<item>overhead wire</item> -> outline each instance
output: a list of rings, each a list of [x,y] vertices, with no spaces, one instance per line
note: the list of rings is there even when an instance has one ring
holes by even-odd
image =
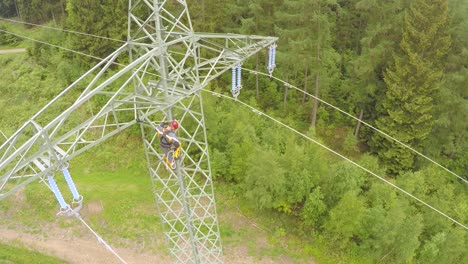
[[[79,54],[80,55],[89,57],[100,60],[103,60],[103,58],[98,57],[81,52],[77,51],[67,48],[53,44],[39,40],[35,39],[25,36],[21,35],[11,32],[1,29],[0,28],[0,32],[1,32],[13,35],[17,37],[29,40],[54,47],[60,49],[75,53]]]
[[[201,89],[204,91],[210,93],[215,96],[229,99],[241,104],[250,109],[254,112],[263,116],[286,128],[316,144],[332,153],[341,158],[349,162],[370,174],[393,187],[398,190],[410,197],[421,203],[460,226],[468,230],[468,227],[451,217],[419,198],[403,189],[395,184],[389,181],[383,177],[375,173],[361,165],[343,155],[321,143],[314,139],[284,123],[255,108],[244,102],[238,99],[233,98],[229,96],[212,91],[205,89]]]
[[[241,101],[228,96],[204,89],[202,90],[213,94],[218,97],[223,97],[240,103],[254,111],[254,112],[259,113],[273,121],[287,128],[296,133],[320,146],[358,167],[374,176],[398,190],[426,206],[436,212],[450,220],[456,224],[468,230],[468,227],[451,217],[415,196],[389,181],[359,164],[355,162],[341,154],[328,147],[313,139],[301,132],[268,115],[257,109]],[[360,120],[340,109],[319,98],[309,94],[311,96],[337,110],[359,121]],[[89,55],[76,51],[58,46],[48,43],[40,41],[41,43],[64,49],[68,51],[77,53],[83,55],[103,60],[101,58]],[[286,82],[276,77],[271,77],[285,84],[291,85]],[[24,37],[20,35],[9,32],[8,31],[0,30],[6,33],[13,34],[20,37]],[[264,73],[259,72],[248,69],[245,70],[258,73],[259,74],[268,75]],[[25,38],[35,41],[38,41],[33,39],[25,37]],[[370,124],[369,127],[373,127]],[[296,89],[300,89],[296,87]]]
[[[468,179],[466,179],[455,173],[439,163],[420,152],[408,145],[393,137],[379,129],[366,122],[343,110],[338,107],[333,105],[318,97],[291,84],[276,77],[269,73],[265,73],[245,68],[243,69],[254,74],[258,74],[266,76],[284,84],[291,88],[303,93],[340,112],[346,115],[368,127],[376,131],[382,135],[390,139],[408,149],[439,167],[466,183],[468,183]],[[26,22],[19,21],[0,17],[0,21],[1,20],[7,21],[13,23],[17,23],[40,27],[50,29],[71,33],[93,37],[103,39],[110,40],[118,42],[125,43],[126,41],[111,38],[77,31],[63,29],[55,27],[47,26]],[[74,52],[79,54],[97,59],[102,59],[94,56],[77,51],[73,51]],[[57,48],[60,48],[57,45],[49,44]],[[36,41],[45,44],[45,43],[41,41],[35,40]],[[19,36],[14,33],[9,33],[17,36]],[[72,50],[64,48],[63,49],[70,51]],[[121,66],[125,66],[126,65],[118,64]],[[6,32],[7,31],[1,30],[0,31]],[[24,37],[31,40],[31,38]],[[114,62],[115,65],[119,63]]]
[[[105,248],[117,257],[122,263],[127,264],[127,262],[114,250],[110,246],[106,241],[89,226],[79,214],[75,214],[75,217],[85,225],[97,238],[99,242],[104,244]],[[34,41],[47,45],[61,49],[78,54],[100,60],[104,60],[101,58],[84,53],[56,45],[31,38],[17,34],[3,30],[0,29],[0,32],[2,32],[33,41]],[[125,65],[117,63],[114,63],[124,67]]]
[[[267,76],[267,77],[275,79],[277,81],[282,83],[311,97],[332,108],[346,115],[372,129],[383,135],[388,138],[393,140],[399,144],[419,155],[429,161],[448,172],[468,184],[468,180],[464,178],[453,172],[444,166],[430,158],[408,145],[393,137],[379,129],[364,121],[335,106],[318,97],[307,92],[289,83],[269,74],[245,68],[243,69],[254,74],[258,74]]]
[[[103,58],[85,53],[68,48],[39,40],[35,39],[22,35],[1,29],[0,28],[0,32],[1,32],[13,35],[17,37],[21,38],[40,43],[46,45],[54,47],[59,49],[78,54],[84,56],[92,58],[101,61],[105,59]],[[117,65],[123,67],[127,66],[126,65],[121,63],[115,62],[111,62],[112,64]]]
[[[122,43],[126,43],[126,41],[116,39],[108,37],[101,36],[77,31],[64,29],[60,28],[42,25],[26,22],[16,20],[0,17],[0,20],[7,21],[7,22],[16,23],[33,26],[56,30],[64,32],[82,35],[92,37],[97,38],[114,41]]]
[[[258,74],[263,75],[276,80],[286,85],[291,88],[303,93],[340,112],[346,115],[370,128],[399,144],[412,151],[418,155],[429,161],[466,183],[468,183],[468,180],[458,175],[439,163],[420,152],[408,145],[393,137],[379,129],[364,121],[343,110],[338,107],[331,104],[322,99],[303,90],[289,83],[269,74],[245,68],[243,69],[254,74]],[[84,33],[76,31],[68,30],[47,26],[13,20],[0,17],[0,20],[3,20],[15,23],[20,23],[35,26],[67,32],[77,34],[85,35],[93,37],[106,39],[125,43],[125,41],[119,40],[114,39],[96,35]],[[92,57],[96,59],[101,59],[91,55],[86,54],[76,51],[76,53],[86,56]],[[54,45],[52,46],[59,47]]]
[[[74,213],[76,214],[74,215],[78,220],[82,222],[85,227],[87,227],[90,232],[97,238],[100,243],[104,244],[104,245],[108,251],[109,251],[123,263],[126,264],[128,263],[111,247],[111,246],[106,243],[102,237],[89,226],[78,213]]]

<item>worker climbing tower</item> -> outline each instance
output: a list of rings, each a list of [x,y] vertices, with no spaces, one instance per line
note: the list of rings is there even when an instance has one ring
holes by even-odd
[[[128,25],[128,38],[126,43],[87,72],[46,105],[10,136],[0,140],[0,201],[20,188],[38,179],[54,191],[52,178],[66,166],[69,160],[135,124],[139,124],[143,139],[149,172],[169,251],[178,263],[223,263],[223,257],[215,204],[201,91],[209,82],[223,73],[241,64],[248,58],[263,49],[273,45],[277,38],[228,34],[198,33],[193,31],[187,4],[184,0],[170,1],[148,0],[129,0]],[[182,153],[175,170],[170,169],[165,163],[154,128],[161,122],[176,119],[180,124],[177,134],[182,146]],[[117,66],[124,63],[124,67],[116,71]]]

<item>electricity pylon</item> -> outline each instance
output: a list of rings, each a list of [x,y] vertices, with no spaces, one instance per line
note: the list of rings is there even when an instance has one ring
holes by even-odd
[[[239,64],[262,49],[273,44],[277,38],[228,34],[194,33],[186,1],[129,0],[128,27],[128,39],[126,43],[83,75],[44,107],[8,138],[0,139],[0,201],[24,186],[38,179],[48,185],[46,178],[67,164],[69,160],[139,122],[145,148],[147,162],[169,250],[178,263],[223,263],[223,258],[214,198],[201,91],[210,81]],[[154,129],[161,120],[179,120],[178,136],[182,143],[183,154],[175,170],[167,169]],[[115,65],[125,61],[130,62],[118,72]]]

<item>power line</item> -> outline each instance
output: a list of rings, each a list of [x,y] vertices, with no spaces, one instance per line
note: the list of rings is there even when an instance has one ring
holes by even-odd
[[[60,205],[60,210],[57,215],[63,214],[69,216],[74,216],[84,224],[89,230],[94,235],[95,235],[98,240],[98,242],[103,243],[107,250],[116,256],[122,263],[127,264],[127,262],[114,251],[102,238],[102,237],[97,234],[81,217],[78,212],[80,210],[83,197],[79,195],[73,182],[69,174],[68,175],[69,179],[65,178],[67,179],[67,183],[72,191],[74,198],[75,202],[77,198],[81,199],[79,203],[79,207],[73,208],[68,204],[65,201],[60,190],[59,189],[56,182],[52,176],[48,176],[48,180],[49,184],[46,183],[44,179],[41,178],[41,182],[44,182],[48,188],[52,191]]]
[[[269,74],[245,68],[243,69],[254,74],[258,74],[262,75],[267,76],[276,80],[309,96],[338,111],[346,115],[370,128],[374,130],[397,143],[410,150],[441,168],[463,181],[463,182],[468,183],[468,180],[464,178],[453,172],[444,166],[430,158],[408,145],[391,136],[377,128],[368,123],[364,121],[329,103],[324,100],[280,79]],[[98,38],[111,40],[125,43],[125,41],[119,40],[114,39],[96,35],[84,33],[76,31],[68,30],[24,22],[3,18],[0,17],[0,20],[3,20],[15,23],[19,23],[41,27],[51,29],[67,32],[71,33],[84,35]],[[102,60],[102,58],[97,57],[76,51],[75,51],[51,44],[36,40],[25,37],[25,38],[45,44],[47,44],[59,48],[97,59]],[[115,63],[113,63],[122,66],[126,65]],[[9,33],[14,35],[19,36],[19,35],[13,33]],[[6,31],[0,30],[7,33]]]
[[[74,216],[84,224],[96,237],[101,244],[102,242],[108,251],[109,251],[117,257],[122,263],[127,264],[127,262],[114,250],[93,230],[82,218],[78,213],[75,213]]]
[[[306,91],[302,90],[297,87],[278,78],[265,73],[245,68],[243,69],[254,74],[258,74],[262,75],[267,76],[276,80],[309,96],[314,98],[326,105],[348,116],[357,121],[362,123],[372,129],[391,139],[405,147],[409,149],[445,170],[460,179],[466,183],[468,183],[468,181],[437,162],[428,157],[409,146],[375,127],[366,122],[359,119],[339,108],[314,95],[311,94]],[[0,29],[0,32],[4,32],[10,34],[33,41],[48,45],[71,52],[90,57],[99,60],[103,60],[103,58],[98,57],[56,45],[34,39],[3,30]],[[124,67],[126,65],[114,62],[112,63],[120,66]],[[148,73],[156,76],[158,76],[153,73]]]
[[[215,96],[227,98],[234,101],[239,103],[250,109],[254,112],[264,116],[269,119],[292,131],[301,136],[324,148],[334,154],[358,167],[384,182],[390,185],[410,197],[414,199],[443,216],[460,226],[468,230],[468,227],[451,217],[415,196],[387,180],[383,177],[373,172],[348,158],[332,149],[313,139],[301,132],[272,117],[242,101],[232,98],[232,97],[221,94],[205,89],[203,91],[210,93]]]
[[[373,172],[339,153],[333,150],[313,139],[295,129],[268,115],[241,101],[235,99],[229,96],[224,95],[204,89],[202,90],[208,92],[216,96],[220,97],[224,97],[235,101],[240,103],[256,112],[261,114],[279,124],[291,130],[305,138],[313,142],[356,166],[360,168],[381,180],[421,203],[455,223],[463,228],[468,229],[468,227],[459,222],[437,209],[415,196]],[[44,44],[49,45],[72,52],[102,60],[102,58],[97,57],[65,48],[48,43],[40,41],[39,42]],[[309,94],[309,95],[343,113],[359,121],[359,119],[357,119],[351,115],[321,99]],[[37,41],[33,39],[2,30],[0,30],[6,33],[29,39],[33,41]],[[276,77],[271,77],[285,84],[289,84]],[[259,74],[268,75],[260,72],[256,72]],[[255,71],[247,69],[248,71],[255,72]],[[301,90],[296,87],[300,92]],[[370,124],[369,127],[373,127]]]
[[[323,100],[316,96],[311,94],[306,91],[302,90],[297,87],[278,78],[270,75],[266,73],[259,72],[257,71],[244,68],[245,70],[254,74],[259,74],[267,76],[276,80],[309,96],[314,98],[326,105],[348,116],[374,130],[386,137],[391,139],[405,147],[429,161],[433,163],[446,171],[460,179],[466,183],[468,183],[468,180],[467,180],[453,172],[447,168],[435,161],[411,147],[377,128],[364,121],[359,119],[339,108]]]
[[[102,61],[103,59],[98,57],[87,54],[70,49],[59,46],[49,43],[41,41],[24,36],[20,35],[0,29],[0,32],[2,32],[33,41],[47,45],[61,49],[71,52],[97,59]],[[127,264],[127,262],[116,252],[89,226],[79,214],[75,213],[75,217],[83,223],[97,238],[100,243],[103,243],[107,250],[109,251],[117,257],[122,263]],[[125,66],[125,65],[117,63],[114,63],[120,66]],[[5,136],[3,133],[1,134]]]
[[[297,87],[278,78],[265,73],[245,68],[243,69],[254,74],[258,74],[262,75],[267,76],[276,80],[309,96],[314,98],[326,105],[344,114],[376,131],[380,133],[386,137],[391,139],[414,152],[423,157],[427,160],[435,164],[446,171],[460,179],[466,183],[468,183],[468,181],[437,162],[428,157],[409,146],[400,141],[366,122],[359,119],[350,114],[343,110],[327,102],[320,98],[305,91],[300,89]],[[90,57],[99,60],[103,60],[103,58],[98,57],[81,52],[66,48],[56,45],[34,39],[0,29],[0,32],[6,32],[4,33],[15,35],[15,36],[48,45],[71,52]],[[124,67],[126,65],[115,62],[112,63],[120,66]],[[148,73],[156,76],[158,76],[153,73]]]
[[[112,38],[102,36],[76,31],[64,29],[53,27],[36,24],[31,23],[27,22],[19,21],[11,19],[0,17],[0,20],[2,20],[13,23],[17,23],[22,24],[39,27],[56,30],[65,32],[70,33],[76,34],[93,37],[103,39],[119,42],[124,43],[126,43],[126,41],[114,39]]]
[[[0,33],[1,32],[13,35],[17,37],[29,40],[43,44],[47,45],[64,50],[75,53],[85,56],[100,60],[104,60],[102,58],[91,55],[81,52],[70,49],[60,46],[49,43],[31,38],[4,30],[0,29]]]
[[[35,39],[4,30],[0,29],[0,32],[2,32],[13,35],[17,37],[21,38],[40,43],[46,45],[54,47],[60,49],[70,52],[75,53],[80,55],[89,57],[100,61],[104,60],[104,58],[99,57],[95,56],[85,53],[71,49],[53,44]],[[126,65],[116,62],[112,62],[112,64],[117,65],[123,67],[127,66]]]

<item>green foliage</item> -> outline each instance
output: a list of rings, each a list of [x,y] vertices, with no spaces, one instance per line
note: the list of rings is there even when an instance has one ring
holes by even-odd
[[[438,233],[429,241],[427,241],[423,248],[421,252],[420,261],[424,263],[439,263],[439,260],[438,262],[437,257],[439,254],[439,247],[446,241],[446,237],[445,233]]]
[[[243,182],[243,177],[247,177],[246,172],[250,166],[244,166],[252,160],[254,161],[259,158],[253,158],[259,156],[253,154],[252,151],[258,144],[256,137],[255,131],[253,127],[248,125],[241,122],[237,122],[232,128],[232,132],[227,143],[227,147],[229,154],[231,157],[231,162],[229,166],[229,172],[232,178],[233,179],[238,182]]]
[[[71,49],[102,58],[106,57],[122,44],[111,39],[114,39],[122,41],[126,39],[127,31],[127,23],[128,1],[124,0],[115,1],[111,0],[94,1],[90,0],[68,0],[66,8],[68,15],[66,23],[68,29],[76,31],[104,37],[109,39],[102,39],[97,40],[95,37],[91,37],[73,34],[68,36],[68,45]],[[91,58],[80,55],[74,58],[87,66],[94,65],[96,61]]]
[[[65,0],[55,1],[57,0],[27,0],[23,1],[14,1],[17,5],[18,11],[18,16],[23,20],[32,23],[43,23],[48,21],[53,20],[55,24],[59,21],[65,16]]]
[[[15,0],[0,0],[0,17],[11,17],[16,15],[17,13],[15,2]]]
[[[343,248],[349,245],[353,240],[355,241],[359,239],[356,235],[357,235],[363,223],[363,217],[366,211],[365,205],[362,199],[353,191],[346,192],[335,207],[332,208],[329,213],[329,218],[324,225],[324,230],[330,235],[332,240],[335,241],[337,246]]]
[[[448,234],[445,232],[441,232],[436,234],[429,240],[427,240],[422,249],[418,258],[419,263],[435,264],[436,263],[463,263],[467,260],[468,256],[466,249],[467,244],[465,231],[459,230],[449,230]]]
[[[301,212],[301,217],[305,226],[308,226],[318,228],[322,221],[322,217],[325,212],[327,208],[323,201],[324,197],[320,190],[320,187],[318,187],[312,191],[307,198],[304,207]]]
[[[32,47],[28,48],[28,54],[32,56],[35,61],[42,66],[46,67],[47,66],[64,61],[61,55],[63,51],[49,45],[42,43],[37,42],[33,42]],[[53,45],[60,46],[66,42],[66,36],[61,32],[54,30],[43,30],[36,34],[35,38],[40,39],[47,40],[45,42]],[[52,24],[48,26],[53,26]]]
[[[344,140],[343,144],[343,148],[344,152],[351,155],[352,154],[356,153],[358,149],[357,145],[358,141],[356,137],[353,133],[352,131],[348,131]]]
[[[396,50],[399,41],[401,37],[402,5],[403,1],[382,1],[353,0],[349,1],[341,1],[343,6],[341,12],[337,12],[337,22],[339,26],[335,29],[337,36],[335,45],[341,54],[340,68],[344,77],[343,84],[338,87],[333,87],[334,91],[330,101],[358,117],[362,111],[364,120],[372,124],[377,117],[376,106],[382,95],[382,90],[385,86],[382,76],[384,70],[392,59],[392,51]],[[366,142],[369,140],[370,134],[366,127],[362,127],[358,136]]]
[[[435,97],[434,128],[425,145],[425,150],[433,156],[440,156],[445,159],[444,164],[459,175],[463,175],[468,169],[468,143],[466,133],[468,130],[468,123],[466,115],[460,114],[468,112],[468,96],[466,86],[468,79],[468,35],[466,29],[468,26],[468,18],[465,16],[468,11],[468,3],[465,1],[454,0],[449,2],[450,12],[452,18],[451,29],[451,34],[452,44],[445,65],[446,72],[439,90]]]
[[[436,169],[430,167],[415,173],[408,173],[398,180],[398,185],[410,191],[433,206],[462,223],[466,223],[468,220],[468,204],[465,202],[468,197],[466,191],[458,184],[454,184],[453,179],[440,175]],[[442,218],[435,218],[434,212],[431,210],[424,210],[423,212],[425,228],[424,238],[428,238],[433,236],[439,232],[450,229],[451,224]],[[444,186],[444,188],[440,188],[440,186]]]
[[[355,115],[363,111],[363,119],[382,128],[397,139],[437,158],[461,175],[467,170],[466,106],[468,22],[466,1],[451,0],[453,22],[449,25],[445,1],[413,1],[405,20],[401,19],[409,1],[340,0],[336,1],[291,1],[241,0],[235,1],[188,1],[195,30],[279,36],[276,76],[312,93],[317,89],[320,97]],[[218,183],[228,183],[220,197],[238,200],[248,212],[270,218],[271,241],[278,245],[291,238],[291,233],[301,232],[307,238],[299,247],[327,263],[466,263],[466,232],[448,220],[351,164],[333,157],[314,144],[233,102],[209,96],[203,99],[212,173]],[[414,163],[412,154],[402,147],[378,136],[371,137],[371,130],[363,127],[358,139],[353,135],[355,122],[338,112],[318,105],[316,128],[310,129],[314,100],[274,80],[253,75],[243,75],[244,88],[239,99],[263,110],[311,137],[353,158],[358,163],[385,177],[386,166],[391,173],[401,173],[400,177],[389,180],[463,223],[468,221],[468,199],[465,186],[450,178],[438,168],[430,167],[418,160]],[[157,230],[160,224],[154,215],[151,193],[135,130],[113,140],[114,146],[107,145],[88,152],[97,162],[90,162],[87,155],[74,159],[71,166],[87,199],[112,209],[88,218],[105,235],[150,241],[147,230]],[[96,61],[80,56],[70,56],[46,45],[34,43],[28,50],[29,56],[0,54],[1,129],[9,135],[36,111],[83,72],[76,62],[86,68]],[[125,41],[128,1],[88,1],[68,0],[65,28]],[[22,30],[42,40],[97,56],[104,57],[115,49],[117,42],[47,30]],[[63,1],[30,0],[33,10],[23,10],[23,20],[46,22],[54,26],[64,18]],[[260,252],[250,233],[221,222],[221,232],[232,243],[240,243],[240,234],[249,235],[249,250]],[[48,220],[57,207],[53,200],[37,207],[39,218]],[[244,62],[244,67],[265,70],[266,53],[260,53],[257,57]],[[47,194],[35,186],[26,193],[29,200],[44,200]],[[0,33],[0,45],[16,45],[17,40]],[[224,76],[213,89],[225,91],[228,78]],[[369,145],[384,162],[379,164],[376,157],[366,152]],[[9,8],[0,10],[12,15],[12,2],[4,0]],[[100,108],[103,97],[94,99],[93,107]],[[447,51],[449,33],[453,47]],[[261,252],[279,254],[279,249]],[[288,225],[277,225],[289,218]],[[128,155],[127,148],[136,155]],[[402,170],[420,170],[406,173]]]
[[[277,158],[278,156],[272,150],[263,150],[259,148],[256,148],[255,158],[251,158],[249,161],[250,165],[248,170],[246,171],[245,186],[245,197],[248,199],[259,208],[274,208],[281,205],[282,198],[285,196],[285,187],[287,180],[284,169],[279,166]]]
[[[416,215],[412,215],[403,220],[399,229],[399,233],[395,240],[394,246],[395,250],[391,255],[396,263],[403,263],[411,261],[416,254],[416,250],[420,244],[418,237],[421,233],[423,228],[422,217],[418,214]]]
[[[447,1],[434,1],[419,0],[414,2],[405,17],[403,36],[400,45],[402,53],[394,56],[395,64],[386,70],[385,77],[387,88],[382,104],[381,115],[377,121],[378,127],[403,142],[414,147],[420,147],[422,142],[429,134],[433,126],[433,101],[435,92],[438,88],[442,74],[442,60],[447,53],[450,45],[450,37],[447,30],[448,26]],[[380,158],[386,165],[389,173],[394,175],[406,170],[414,169],[414,153],[407,151],[393,141],[376,134],[373,141]]]
[[[359,248],[359,251],[375,261],[382,261],[385,263],[404,263],[410,261],[415,255],[420,243],[419,238],[423,228],[422,215],[414,215],[412,207],[405,200],[399,199],[394,190],[389,189],[388,185],[379,182],[373,184],[367,193],[368,209],[362,220],[363,225],[358,234],[361,240]]]
[[[334,207],[339,200],[341,200],[344,195],[349,192],[359,193],[361,190],[361,186],[363,186],[365,181],[364,174],[361,170],[350,164],[340,161],[333,165],[329,165],[327,172],[320,177],[320,185],[324,194],[326,194],[324,199],[328,207]]]
[[[4,109],[0,115],[2,122],[2,129],[9,130],[20,126],[36,112],[62,90],[65,85],[62,80],[58,79],[55,73],[55,66],[43,67],[37,64],[33,59],[25,57],[25,55],[9,55],[0,57],[0,61],[5,67],[0,68],[0,73],[2,77],[2,88],[3,100],[0,98],[0,107]]]
[[[187,3],[190,8],[191,17],[193,26],[195,31],[200,32],[222,32],[223,26],[228,16],[225,15],[227,8],[225,7],[226,3],[220,1],[212,0],[188,0]]]
[[[285,153],[279,156],[279,163],[285,172],[285,176],[287,181],[284,187],[285,194],[284,201],[290,204],[297,204],[303,202],[314,186],[316,185],[321,172],[320,164],[323,160],[319,159],[318,155],[305,150],[302,146],[301,141],[295,140],[291,137],[286,140]]]
[[[317,96],[321,97],[328,98],[327,93],[331,86],[339,85],[340,74],[338,70],[338,66],[339,56],[332,46],[335,15],[334,17],[332,9],[340,9],[335,1],[308,1],[300,0],[298,1],[284,1],[276,15],[278,23],[275,27],[275,31],[279,38],[279,44],[280,48],[277,53],[277,64],[283,66],[286,70],[281,70],[277,75],[291,83],[296,83],[300,82],[304,84],[304,89]],[[318,109],[314,99],[309,101],[313,108],[307,115],[307,118],[312,121],[312,126],[316,126],[317,113]],[[290,100],[290,104],[296,107],[298,103],[288,98],[285,89],[284,102]],[[301,94],[301,103],[303,108],[306,101]],[[295,57],[290,55],[295,53]]]
[[[274,35],[274,29],[275,19],[274,15],[277,11],[280,5],[281,1],[278,0],[274,1],[262,0],[257,1],[248,1],[249,13],[249,18],[243,18],[242,23],[241,33],[246,34],[251,34]]]
[[[2,31],[0,31],[0,45],[2,45],[15,46],[19,44],[20,40],[17,36],[3,32],[4,31],[10,31],[10,30],[6,25],[2,24],[0,24],[0,30],[4,30]]]

